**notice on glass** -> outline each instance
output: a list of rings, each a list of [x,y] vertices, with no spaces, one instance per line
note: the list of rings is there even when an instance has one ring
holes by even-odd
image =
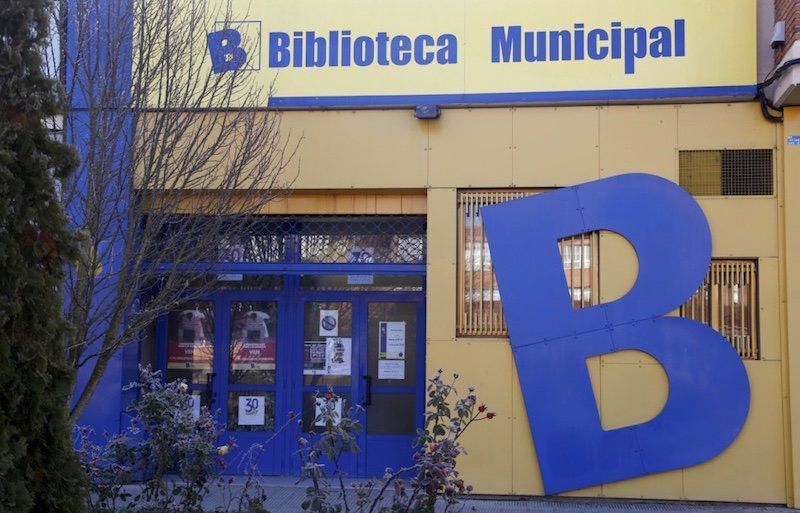
[[[315,419],[314,426],[325,426],[325,420],[322,418],[323,408],[332,407],[335,414],[333,417],[333,424],[338,425],[340,421],[342,413],[342,398],[338,398],[335,400],[328,401],[323,397],[316,398],[315,411]],[[331,406],[327,405],[331,402]]]
[[[406,323],[402,321],[381,321],[379,324],[379,359],[384,360],[405,360],[405,343]]]
[[[323,375],[327,374],[326,360],[327,350],[327,341],[304,341],[304,358],[303,375]]]
[[[265,423],[265,396],[240,396],[238,399],[239,403],[238,416],[238,424],[242,426],[263,426]]]
[[[351,338],[329,337],[326,343],[326,373],[329,375],[351,375]]]
[[[167,356],[167,369],[193,369],[211,371],[213,358],[213,328],[212,321],[202,311],[194,309],[183,310],[170,312],[169,317],[169,328]]]
[[[197,421],[200,416],[200,411],[201,401],[199,395],[188,395],[187,398],[187,405],[192,413],[192,417],[193,421]]]
[[[339,314],[338,310],[320,310],[319,336],[324,337],[338,337]]]
[[[233,370],[274,370],[276,359],[276,338],[270,333],[271,321],[271,317],[267,312],[251,310],[246,312],[239,312],[233,315],[231,338],[231,364]]]
[[[387,379],[398,380],[405,380],[405,360],[378,360],[378,379],[381,380]]]

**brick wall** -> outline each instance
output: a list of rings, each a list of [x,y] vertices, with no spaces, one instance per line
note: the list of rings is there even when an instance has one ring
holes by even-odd
[[[786,25],[786,44],[778,48],[775,52],[775,63],[780,62],[788,48],[791,46],[794,41],[800,40],[800,0],[775,0],[775,21],[785,21]]]

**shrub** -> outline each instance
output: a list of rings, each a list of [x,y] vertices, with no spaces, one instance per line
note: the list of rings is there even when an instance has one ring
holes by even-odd
[[[317,440],[312,444],[305,438],[298,438],[298,454],[301,459],[303,478],[312,481],[306,490],[306,500],[301,504],[302,510],[317,513],[334,513],[354,511],[360,513],[433,513],[437,502],[443,502],[445,512],[458,504],[460,495],[472,491],[472,487],[465,484],[456,467],[458,457],[466,452],[459,439],[473,423],[494,418],[495,414],[478,402],[472,386],[466,396],[460,397],[455,384],[459,376],[455,373],[451,381],[444,382],[441,369],[428,381],[425,426],[418,431],[415,442],[414,465],[399,469],[387,469],[382,480],[353,484],[354,499],[351,507],[339,462],[344,454],[358,452],[355,437],[362,429],[356,418],[361,410],[360,406],[344,411],[340,419],[335,407],[339,397],[331,390],[320,396],[323,406],[317,421],[325,423]],[[329,461],[338,491],[332,492],[322,460],[323,456]]]
[[[227,445],[216,446],[221,430],[207,408],[202,408],[198,419],[194,420],[187,402],[188,387],[182,382],[162,383],[159,373],[146,368],[141,370],[140,382],[128,385],[127,389],[139,389],[139,396],[128,409],[133,415],[131,426],[120,434],[107,437],[103,447],[91,443],[91,432],[85,428],[80,430],[78,451],[84,471],[91,481],[91,492],[87,498],[87,506],[91,512],[116,511],[120,508],[166,511],[202,512],[201,506],[221,468],[225,466],[224,457],[235,443],[231,438]],[[127,486],[135,480],[141,480],[141,484],[133,494]],[[167,474],[175,474],[168,480]]]

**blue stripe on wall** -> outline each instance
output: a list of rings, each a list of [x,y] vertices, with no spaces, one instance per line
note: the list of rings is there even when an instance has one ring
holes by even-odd
[[[270,99],[270,106],[277,108],[321,108],[344,107],[391,107],[412,106],[424,104],[455,105],[525,104],[571,102],[593,102],[639,100],[661,100],[665,99],[755,97],[756,85],[733,86],[607,90],[582,91],[532,92],[423,95],[389,95],[274,97]]]

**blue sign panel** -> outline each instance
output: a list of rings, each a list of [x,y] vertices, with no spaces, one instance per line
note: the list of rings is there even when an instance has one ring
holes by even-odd
[[[711,254],[711,235],[705,216],[694,199],[676,184],[649,174],[628,174],[575,186],[481,209],[503,302],[510,337],[546,493],[556,493],[699,464],[721,453],[737,437],[748,415],[750,392],[746,370],[737,353],[719,333],[693,320],[662,316],[678,307],[697,290],[707,271]],[[638,350],[653,356],[663,367],[669,382],[668,398],[662,411],[652,421],[608,431],[602,427],[585,359],[624,350]],[[627,239],[636,251],[640,272],[630,292],[617,300],[584,309],[573,309],[557,240],[596,230],[612,230]]]

